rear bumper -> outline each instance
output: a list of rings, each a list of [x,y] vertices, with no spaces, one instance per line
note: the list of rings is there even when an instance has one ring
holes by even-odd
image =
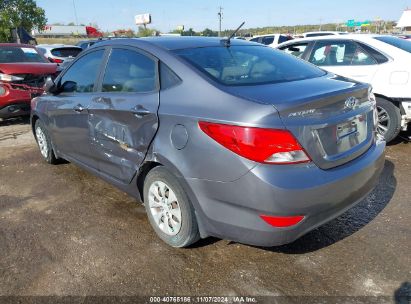
[[[231,182],[217,182],[195,179],[188,179],[187,181],[201,209],[197,212],[200,224],[204,234],[258,246],[275,246],[292,242],[313,229],[335,218],[362,200],[375,186],[384,165],[384,154],[385,142],[379,142],[371,147],[366,153],[354,160],[342,166],[327,170],[322,170],[312,164],[306,165],[284,166],[259,165],[238,180]],[[259,215],[288,216],[302,215],[306,218],[295,226],[284,228],[277,228],[269,225],[261,219]]]
[[[11,85],[8,83],[0,83],[1,88],[4,92],[0,97],[0,118],[9,118],[24,115],[30,114],[30,105],[31,99],[42,94],[44,89],[31,87],[24,85]]]

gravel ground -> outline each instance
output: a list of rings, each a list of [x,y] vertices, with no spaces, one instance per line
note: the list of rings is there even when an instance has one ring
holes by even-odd
[[[135,200],[106,183],[71,164],[49,166],[41,159],[27,120],[0,121],[0,296],[7,296],[189,296],[201,295],[208,296],[302,296],[341,297],[345,296],[366,298],[350,298],[402,303],[409,303],[411,296],[411,145],[401,140],[388,147],[385,168],[375,191],[364,201],[335,220],[315,230],[293,243],[285,246],[270,248],[261,248],[210,238],[189,249],[173,249],[161,242],[150,227],[143,207]]]

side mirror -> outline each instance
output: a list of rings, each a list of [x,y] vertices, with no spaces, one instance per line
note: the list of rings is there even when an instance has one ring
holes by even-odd
[[[77,83],[73,81],[65,81],[61,86],[60,91],[63,92],[69,93],[71,92],[75,92],[77,88]]]
[[[43,88],[45,92],[53,94],[57,93],[57,87],[54,81],[51,77],[47,77],[46,81]]]

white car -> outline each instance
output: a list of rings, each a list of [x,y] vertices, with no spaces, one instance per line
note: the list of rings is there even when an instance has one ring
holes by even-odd
[[[44,44],[42,45],[37,45],[36,48],[51,62],[56,63],[59,65],[63,63],[66,59],[70,58],[74,58],[82,51],[82,47],[72,45],[56,44],[48,45]]]
[[[315,37],[326,36],[340,35],[344,35],[348,34],[347,32],[329,31],[315,31],[313,32],[307,32],[302,34],[303,38]]]
[[[282,43],[293,39],[292,37],[286,34],[270,34],[266,35],[261,35],[255,36],[251,39],[248,41],[255,42],[266,45],[272,47],[276,47],[277,45]]]
[[[393,36],[351,34],[297,39],[277,46],[277,48],[314,64],[330,72],[362,82],[370,83],[376,96],[379,119],[378,131],[389,141],[393,140],[401,130],[406,130],[411,120],[411,41],[404,40]]]

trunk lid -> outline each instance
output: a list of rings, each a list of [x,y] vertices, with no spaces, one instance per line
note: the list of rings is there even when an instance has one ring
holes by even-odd
[[[326,76],[312,79],[259,86],[235,87],[227,88],[230,93],[259,103],[272,104],[277,110],[286,128],[294,135],[316,165],[322,169],[329,169],[346,163],[358,157],[368,150],[374,141],[374,104],[369,99],[369,85],[361,83],[328,73]]]

